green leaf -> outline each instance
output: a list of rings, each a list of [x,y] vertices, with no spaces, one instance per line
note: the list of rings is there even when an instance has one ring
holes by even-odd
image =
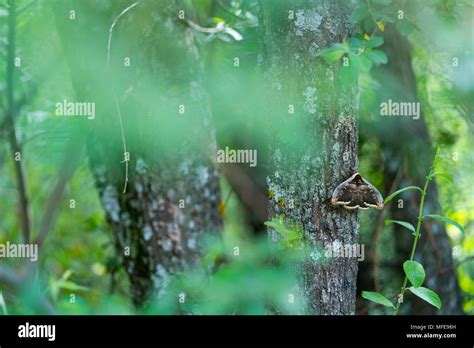
[[[434,163],[434,167],[437,167],[439,164],[444,162],[447,161],[448,158],[444,155],[437,152],[439,151],[436,152]]]
[[[386,220],[385,223],[385,225],[388,225],[394,223],[402,226],[410,230],[414,235],[416,232],[416,231],[413,225],[409,223],[404,221],[392,220]]]
[[[439,309],[441,308],[441,301],[438,295],[433,291],[427,288],[423,287],[409,287],[408,289],[414,294],[435,307]]]
[[[370,15],[369,17],[362,21],[362,25],[365,32],[368,33],[372,32],[375,29],[376,25]]]
[[[280,241],[288,248],[298,247],[302,246],[303,242],[303,237],[302,232],[297,229],[297,227],[293,228],[293,227],[288,228],[284,223],[282,218],[280,215],[280,219],[272,219],[272,221],[268,221],[264,223],[267,226],[274,228],[281,237]]]
[[[373,50],[371,51],[365,51],[364,54],[367,58],[369,58],[373,63],[378,64],[386,64],[388,60],[387,56],[386,55],[383,51],[379,50]]]
[[[349,65],[352,65],[357,71],[361,72],[369,72],[372,66],[372,62],[366,57],[362,55],[357,55],[350,53],[349,56]]]
[[[73,273],[73,271],[69,269],[67,269],[63,274],[60,280],[61,281],[65,281],[70,278],[70,277]]]
[[[395,19],[392,14],[393,14],[393,11],[389,11],[388,14],[387,14],[380,12],[376,12],[376,16],[379,21],[382,21],[388,23],[395,23]]]
[[[434,176],[439,176],[443,177],[452,182],[453,180],[452,176],[450,174],[443,172],[435,172],[431,175]]]
[[[434,214],[430,214],[423,216],[423,219],[427,218],[431,218],[437,220],[450,224],[456,227],[460,230],[460,232],[464,234],[465,231],[462,225],[461,225],[457,222],[453,220],[443,216]]]
[[[366,47],[370,48],[374,48],[379,46],[383,44],[384,42],[384,41],[383,37],[373,37],[373,38],[366,42]]]
[[[272,219],[272,221],[266,221],[264,224],[267,226],[274,228],[278,234],[279,233],[285,240],[288,235],[289,235],[290,231],[290,230],[286,228],[286,227],[280,220],[276,219]]]
[[[290,242],[296,240],[300,239],[300,235],[297,230],[291,229],[290,230],[289,228],[288,233],[285,239],[285,240]]]
[[[424,281],[426,275],[423,266],[418,262],[409,260],[404,262],[403,267],[404,270],[407,277],[415,288],[421,286]]]
[[[377,292],[363,291],[362,292],[362,296],[363,298],[382,305],[389,307],[395,308],[391,301],[381,294]]]
[[[396,191],[387,197],[385,198],[384,203],[385,204],[390,201],[395,197],[401,193],[410,190],[417,190],[421,192],[423,192],[422,189],[416,186],[410,186],[406,187]]]
[[[356,23],[367,17],[371,16],[370,15],[369,9],[367,5],[363,4],[363,5],[357,7],[352,13],[350,17],[350,19],[352,23]]]
[[[338,60],[342,57],[345,52],[345,50],[342,44],[338,43],[337,43],[328,48],[324,49],[321,50],[315,53],[316,58],[317,57],[323,57],[330,62],[333,62]]]
[[[356,52],[360,49],[365,45],[365,40],[363,40],[357,37],[351,37],[349,41],[349,47],[351,51]]]
[[[62,289],[73,291],[87,291],[90,290],[86,287],[82,286],[70,281],[59,282],[59,287]]]

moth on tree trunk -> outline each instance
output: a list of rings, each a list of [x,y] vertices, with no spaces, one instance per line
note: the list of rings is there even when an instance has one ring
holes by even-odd
[[[358,209],[365,210],[372,208],[383,209],[384,207],[383,198],[378,190],[358,173],[356,173],[348,179],[336,187],[332,195],[331,202],[334,205],[338,205],[350,210]]]
[[[337,186],[357,171],[358,128],[357,124],[358,92],[356,84],[342,86],[338,79],[339,64],[328,64],[322,59],[313,57],[316,52],[351,35],[353,28],[348,19],[352,9],[337,1],[324,1],[294,0],[276,1],[260,0],[261,14],[260,18],[262,51],[261,56],[264,80],[269,82],[267,89],[268,113],[271,137],[271,167],[267,182],[272,195],[270,207],[270,218],[283,214],[284,219],[298,223],[303,227],[305,239],[310,246],[331,247],[355,246],[358,242],[359,221],[357,210],[347,210],[330,204],[331,195]],[[309,314],[342,315],[355,313],[356,281],[358,266],[356,257],[333,257],[323,264],[319,253],[313,251],[296,267],[301,279],[297,295],[308,302],[299,312]],[[275,238],[279,238],[274,231],[270,234]]]

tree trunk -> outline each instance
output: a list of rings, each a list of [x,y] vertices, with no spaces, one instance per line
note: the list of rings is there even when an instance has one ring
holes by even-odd
[[[165,290],[171,274],[194,265],[201,257],[200,239],[203,233],[217,231],[221,226],[221,217],[218,211],[220,200],[218,174],[211,158],[215,146],[209,105],[201,81],[201,64],[191,30],[178,17],[179,6],[174,0],[159,6],[150,2],[143,2],[119,15],[133,3],[129,1],[117,1],[109,8],[97,2],[74,1],[72,6],[58,6],[55,10],[59,30],[68,60],[77,97],[81,101],[96,101],[97,118],[90,121],[87,139],[89,162],[107,218],[113,233],[117,254],[121,259],[130,280],[134,305],[142,305],[155,293]],[[116,20],[109,43],[109,29]],[[75,10],[75,20],[70,19],[70,10]]]
[[[358,170],[357,152],[358,142],[357,112],[358,92],[356,84],[342,87],[338,79],[338,65],[328,64],[321,58],[314,58],[313,53],[343,39],[351,34],[352,27],[348,19],[351,9],[342,5],[340,1],[293,0],[277,1],[261,0],[261,34],[264,77],[270,84],[268,88],[269,121],[271,137],[272,168],[267,180],[272,199],[270,206],[270,217],[277,217],[283,214],[285,219],[301,225],[308,244],[315,247],[354,245],[358,242],[359,221],[357,212],[330,206],[329,200],[335,187]],[[300,313],[328,315],[355,314],[356,280],[358,267],[356,258],[332,258],[322,264],[320,252],[314,251],[297,267],[301,281],[297,292],[307,303]]]

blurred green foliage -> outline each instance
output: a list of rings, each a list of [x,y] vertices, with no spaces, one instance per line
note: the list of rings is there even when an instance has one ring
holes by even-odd
[[[433,146],[445,144],[445,151],[459,159],[439,169],[450,174],[452,179],[436,178],[442,207],[447,216],[464,226],[466,234],[461,234],[454,226],[445,225],[456,251],[454,255],[466,313],[474,314],[474,184],[473,180],[474,156],[472,151],[473,127],[472,111],[473,71],[471,21],[468,17],[473,5],[466,1],[408,1],[407,22],[397,23],[398,30],[409,37],[413,45],[413,60],[418,90]],[[115,257],[112,239],[85,157],[68,185],[65,198],[60,204],[56,222],[41,250],[37,281],[27,281],[18,293],[9,292],[0,283],[0,289],[10,314],[42,314],[40,299],[46,297],[60,314],[135,314],[130,302],[127,277]],[[294,290],[295,274],[289,265],[294,261],[280,257],[282,244],[273,245],[265,238],[255,238],[241,202],[233,194],[225,209],[225,227],[222,239],[208,240],[203,265],[173,277],[166,292],[158,296],[142,313],[149,314],[193,313],[198,314],[267,314],[272,305],[289,313],[299,313],[302,299],[295,293],[295,303],[290,303],[288,297]],[[23,60],[16,74],[17,97],[26,99],[19,109],[16,123],[23,145],[33,216],[33,232],[38,231],[46,200],[54,186],[64,153],[64,142],[72,134],[83,130],[82,120],[64,120],[54,117],[54,102],[65,99],[76,100],[75,93],[52,11],[53,2],[17,0],[18,8],[26,8],[18,18],[18,53]],[[254,0],[224,1],[190,1],[183,1],[183,6],[191,11],[193,21],[203,27],[226,26],[229,30],[213,34],[196,31],[205,71],[203,78],[208,91],[219,146],[257,148],[262,165],[253,175],[260,183],[265,176],[266,145],[265,132],[269,126],[262,102],[265,93],[259,68],[258,5]],[[0,243],[20,240],[18,202],[12,156],[3,135],[0,140]],[[362,24],[363,32],[383,34],[383,26],[395,21],[396,15],[388,10],[401,5],[399,1],[372,0],[375,11],[370,12],[366,1],[361,2],[353,20]],[[359,155],[361,170],[377,188],[383,182],[384,169],[380,164],[385,154],[378,138],[361,139]],[[386,90],[371,77],[369,69],[361,68],[357,75],[361,92],[361,119],[363,127],[372,127],[379,96]],[[0,11],[0,93],[5,94],[6,21],[9,12],[3,2]],[[391,225],[384,227],[378,244],[381,261],[390,263],[396,257],[394,236]],[[361,215],[361,243],[370,244],[378,215],[374,210]],[[393,281],[395,271],[388,267],[380,276],[387,294],[396,294],[399,284]],[[284,227],[283,250],[300,243],[300,231]],[[20,273],[21,261],[1,259],[0,263]],[[446,63],[454,56],[462,63],[457,69],[446,69]],[[103,0],[101,5],[105,12],[118,8],[111,0]],[[220,187],[225,195],[231,188],[223,179]],[[380,307],[369,307],[370,314],[384,313]],[[0,98],[0,121],[4,116],[5,104]],[[109,130],[110,137],[119,137],[118,128]],[[179,132],[171,131],[166,135],[170,138],[180,136]],[[352,38],[352,49],[357,50],[360,43]],[[125,23],[141,31],[140,23]],[[241,59],[239,69],[234,66],[234,57]],[[129,80],[121,78],[118,84],[126,87]],[[243,36],[238,42],[230,29]],[[381,55],[370,62],[384,63]],[[76,208],[70,208],[70,199],[76,200]],[[268,267],[277,258],[279,267]],[[180,303],[180,293],[185,295],[184,303]],[[385,136],[395,136],[387,128]],[[355,37],[363,43],[364,34]],[[375,42],[372,48],[384,49]],[[71,302],[71,294],[75,294],[75,302]],[[234,254],[237,245],[240,255]],[[149,85],[156,81],[144,81]]]

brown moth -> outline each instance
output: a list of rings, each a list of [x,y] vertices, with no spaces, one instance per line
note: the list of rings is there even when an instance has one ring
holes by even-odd
[[[344,208],[352,210],[358,208],[362,210],[367,210],[371,208],[383,209],[384,205],[382,196],[376,188],[366,180],[357,172],[348,179],[336,187],[332,195],[331,204],[336,205],[342,205]]]

